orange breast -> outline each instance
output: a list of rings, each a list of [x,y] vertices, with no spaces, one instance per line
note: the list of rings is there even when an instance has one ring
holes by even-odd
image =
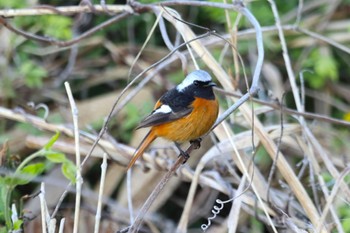
[[[160,125],[154,126],[152,128],[157,136],[165,138],[172,141],[179,142],[179,143],[191,140],[196,139],[207,133],[215,122],[217,118],[218,114],[218,104],[217,100],[209,100],[202,98],[196,98],[192,104],[193,111],[188,115],[180,119],[167,123]]]

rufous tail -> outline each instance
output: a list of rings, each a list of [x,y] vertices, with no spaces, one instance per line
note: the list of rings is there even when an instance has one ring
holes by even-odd
[[[156,136],[153,130],[150,130],[146,136],[144,138],[136,150],[133,156],[128,165],[126,170],[133,166],[133,165],[136,161],[144,152],[148,147],[156,138]]]

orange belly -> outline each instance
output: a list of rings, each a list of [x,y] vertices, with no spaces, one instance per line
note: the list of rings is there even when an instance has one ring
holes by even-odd
[[[162,137],[169,140],[181,143],[187,141],[196,139],[207,133],[215,122],[217,118],[218,114],[218,104],[217,100],[209,100],[201,98],[196,98],[192,104],[193,111],[188,115],[180,119],[167,123],[155,126],[152,127],[152,128],[157,136]]]

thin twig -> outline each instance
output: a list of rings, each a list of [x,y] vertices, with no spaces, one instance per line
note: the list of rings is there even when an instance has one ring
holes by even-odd
[[[312,163],[310,160],[309,166],[309,170],[310,184],[313,194],[314,201],[317,209],[318,209],[319,212],[321,212],[321,209],[318,194],[316,187],[315,179],[315,175],[313,174],[319,174],[320,170],[318,164],[316,163]],[[301,111],[304,112],[305,110],[305,89],[303,72],[302,70],[299,74],[300,82],[300,87],[301,91],[300,95],[301,101]],[[312,151],[310,143],[306,143],[308,144],[308,149],[310,152]],[[327,193],[324,192],[326,197]],[[305,137],[304,137],[305,139],[307,138]],[[312,155],[312,153],[309,154]],[[321,180],[320,183],[322,182]]]
[[[128,207],[130,219],[130,223],[133,224],[135,220],[134,217],[133,205],[132,198],[132,194],[131,179],[132,169],[128,169],[127,174],[126,180],[127,192]]]
[[[157,17],[150,31],[147,36],[147,37],[144,42],[140,50],[133,61],[130,67],[128,74],[128,80],[130,79],[131,75],[131,74],[136,63],[140,57],[146,46],[150,40],[159,22],[159,21],[162,17],[163,11],[161,11],[157,16]]]
[[[210,7],[222,9],[232,10],[239,11],[240,6],[236,4],[227,4],[216,2],[210,2],[187,0],[173,0],[171,1],[167,1],[157,2],[150,4],[156,6],[160,4],[164,6],[191,6],[206,7]]]
[[[165,23],[164,18],[162,17],[159,22],[159,27],[162,38],[165,44],[170,51],[174,50],[180,43],[180,34],[177,30],[176,38],[175,39],[175,43],[173,44],[170,40]],[[182,69],[186,75],[188,73],[187,70],[187,60],[186,56],[182,53],[178,51],[174,54],[176,54],[180,60],[182,65]],[[165,9],[166,11],[166,8],[162,8]],[[156,11],[155,13],[157,13]]]
[[[101,216],[102,203],[104,187],[105,183],[105,179],[107,170],[107,155],[105,152],[103,155],[103,161],[101,165],[101,170],[100,185],[98,198],[98,202],[96,214],[95,219],[94,233],[98,233],[100,224]]]
[[[270,3],[275,19],[275,23],[278,30],[279,38],[282,46],[283,56],[285,63],[288,75],[289,80],[291,87],[297,110],[301,112],[301,103],[300,99],[298,86],[296,85],[295,76],[294,72],[291,66],[291,63],[290,58],[288,54],[288,51],[284,34],[282,29],[280,20],[275,2],[272,0],[268,0]]]
[[[237,190],[234,197],[233,196],[232,204],[228,219],[229,219],[227,223],[228,233],[234,233],[238,231],[237,228],[239,223],[240,217],[240,212],[242,204],[242,195],[246,192],[247,188],[245,188],[246,184],[247,177],[245,176],[243,176],[241,180]]]
[[[317,233],[321,232],[324,225],[324,222],[328,213],[328,212],[332,206],[331,206],[336,196],[343,181],[345,176],[350,173],[350,166],[347,166],[340,174],[336,181],[329,197],[327,200],[326,206],[324,208],[318,225],[315,232]]]
[[[347,46],[341,44],[325,36],[315,32],[313,32],[307,29],[300,27],[296,27],[295,30],[307,35],[313,38],[327,43],[349,54],[350,54],[350,48]]]
[[[81,175],[81,171],[80,146],[78,122],[78,110],[75,103],[70,87],[69,82],[64,82],[65,86],[71,108],[73,120],[74,132],[75,145],[76,153],[76,193],[74,221],[73,233],[78,233],[79,221],[80,208],[81,196],[81,189],[83,181],[83,179]]]
[[[39,194],[41,210],[41,219],[42,229],[42,233],[46,233],[47,232],[46,217],[47,212],[46,214],[47,207],[46,209],[45,192],[45,184],[43,183],[41,183],[40,194]]]
[[[311,31],[302,27],[293,25],[281,25],[281,29],[285,32],[290,32],[288,33],[295,32],[302,33],[322,42],[329,44],[333,46],[338,49],[350,54],[350,48],[330,38],[313,31]],[[254,28],[250,29],[245,29],[237,32],[237,36],[239,37],[253,35],[256,33]],[[262,32],[268,33],[269,32],[275,32],[279,29],[275,26],[266,26],[261,28]],[[203,42],[205,46],[209,46],[215,44],[222,40],[218,38],[214,38]],[[230,34],[226,34],[221,36],[225,38],[229,39],[231,35]]]
[[[123,12],[118,15],[117,15],[93,28],[83,33],[77,37],[70,40],[64,41],[58,40],[53,38],[32,34],[16,28],[9,24],[5,18],[1,17],[0,18],[0,24],[1,24],[11,31],[26,38],[30,40],[38,41],[44,43],[48,43],[54,45],[56,45],[62,47],[66,47],[70,46],[79,42],[83,39],[90,36],[103,28],[108,26],[116,22],[125,18],[131,14],[130,12]]]
[[[284,97],[285,99],[285,92],[282,96],[280,106],[280,136],[278,137],[277,148],[275,156],[275,160],[274,158],[268,177],[267,192],[267,200],[269,204],[271,204],[270,197],[270,190],[273,177],[275,173],[277,161],[279,156],[280,149],[282,142],[283,135],[284,129],[283,107]]]
[[[327,200],[326,206],[324,207],[324,211],[319,211],[322,213],[321,217],[321,221],[324,213],[321,212],[327,212],[326,210],[327,208],[332,217],[334,222],[333,224],[336,226],[337,230],[338,233],[345,233],[341,222],[340,221],[340,217],[336,210],[335,209],[336,206],[331,206],[333,205],[327,206],[327,205],[329,201],[333,198],[334,201],[334,197],[331,197],[328,189],[328,185],[323,178],[321,174],[318,174],[318,185],[322,190],[324,194],[324,200]],[[339,187],[338,185],[340,185],[338,181],[339,177],[336,181],[335,186],[334,184],[331,194],[332,196],[333,192],[333,191],[336,185]],[[343,170],[346,171],[347,167]],[[339,175],[342,176],[342,174]]]
[[[350,122],[347,121],[334,118],[319,114],[317,114],[309,112],[300,112],[296,110],[283,106],[282,110],[284,114],[296,115],[297,116],[302,116],[308,119],[318,120],[323,122],[327,122],[338,125],[347,126],[345,127],[350,127]],[[271,107],[273,109],[277,110],[281,110],[281,108],[279,104],[272,102],[262,100],[255,98],[251,98],[251,101],[267,106]],[[240,93],[228,92],[220,88],[215,88],[219,93],[223,93],[224,95],[233,96],[239,98],[243,97]]]
[[[165,11],[175,19],[180,22],[186,24],[193,25],[195,24],[192,24],[183,20],[182,20],[181,16],[176,10],[166,7],[164,7],[162,6]],[[192,60],[194,66],[196,70],[199,70],[200,68],[195,58],[195,56],[192,51],[191,47],[189,43],[186,43],[186,46],[188,52]],[[182,34],[185,30],[182,30],[181,27],[182,24],[179,25],[181,26],[176,26],[177,31],[181,34],[182,38],[185,42],[187,42],[186,36]],[[195,25],[195,26],[199,27],[196,25]]]
[[[295,26],[299,26],[301,19],[303,11],[304,0],[299,0],[299,2],[297,10],[297,14],[295,24]]]
[[[94,5],[91,7],[87,5],[71,6],[65,6],[57,7],[49,6],[45,5],[45,6],[40,5],[35,7],[26,9],[0,9],[0,16],[5,17],[27,16],[44,15],[51,15],[56,14],[69,15],[83,13],[105,13],[105,9],[106,9],[114,13],[118,13],[126,11],[129,12],[133,12],[132,8],[128,5],[106,5],[106,8],[101,5]]]

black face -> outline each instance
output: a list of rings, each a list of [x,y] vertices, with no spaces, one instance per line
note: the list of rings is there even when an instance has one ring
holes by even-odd
[[[208,99],[212,100],[216,98],[215,97],[213,91],[213,86],[217,86],[216,85],[215,83],[211,81],[207,81],[203,82],[204,81],[195,80],[192,85],[191,85],[187,88],[186,88],[185,92],[190,93],[194,93],[195,98],[196,97]]]

